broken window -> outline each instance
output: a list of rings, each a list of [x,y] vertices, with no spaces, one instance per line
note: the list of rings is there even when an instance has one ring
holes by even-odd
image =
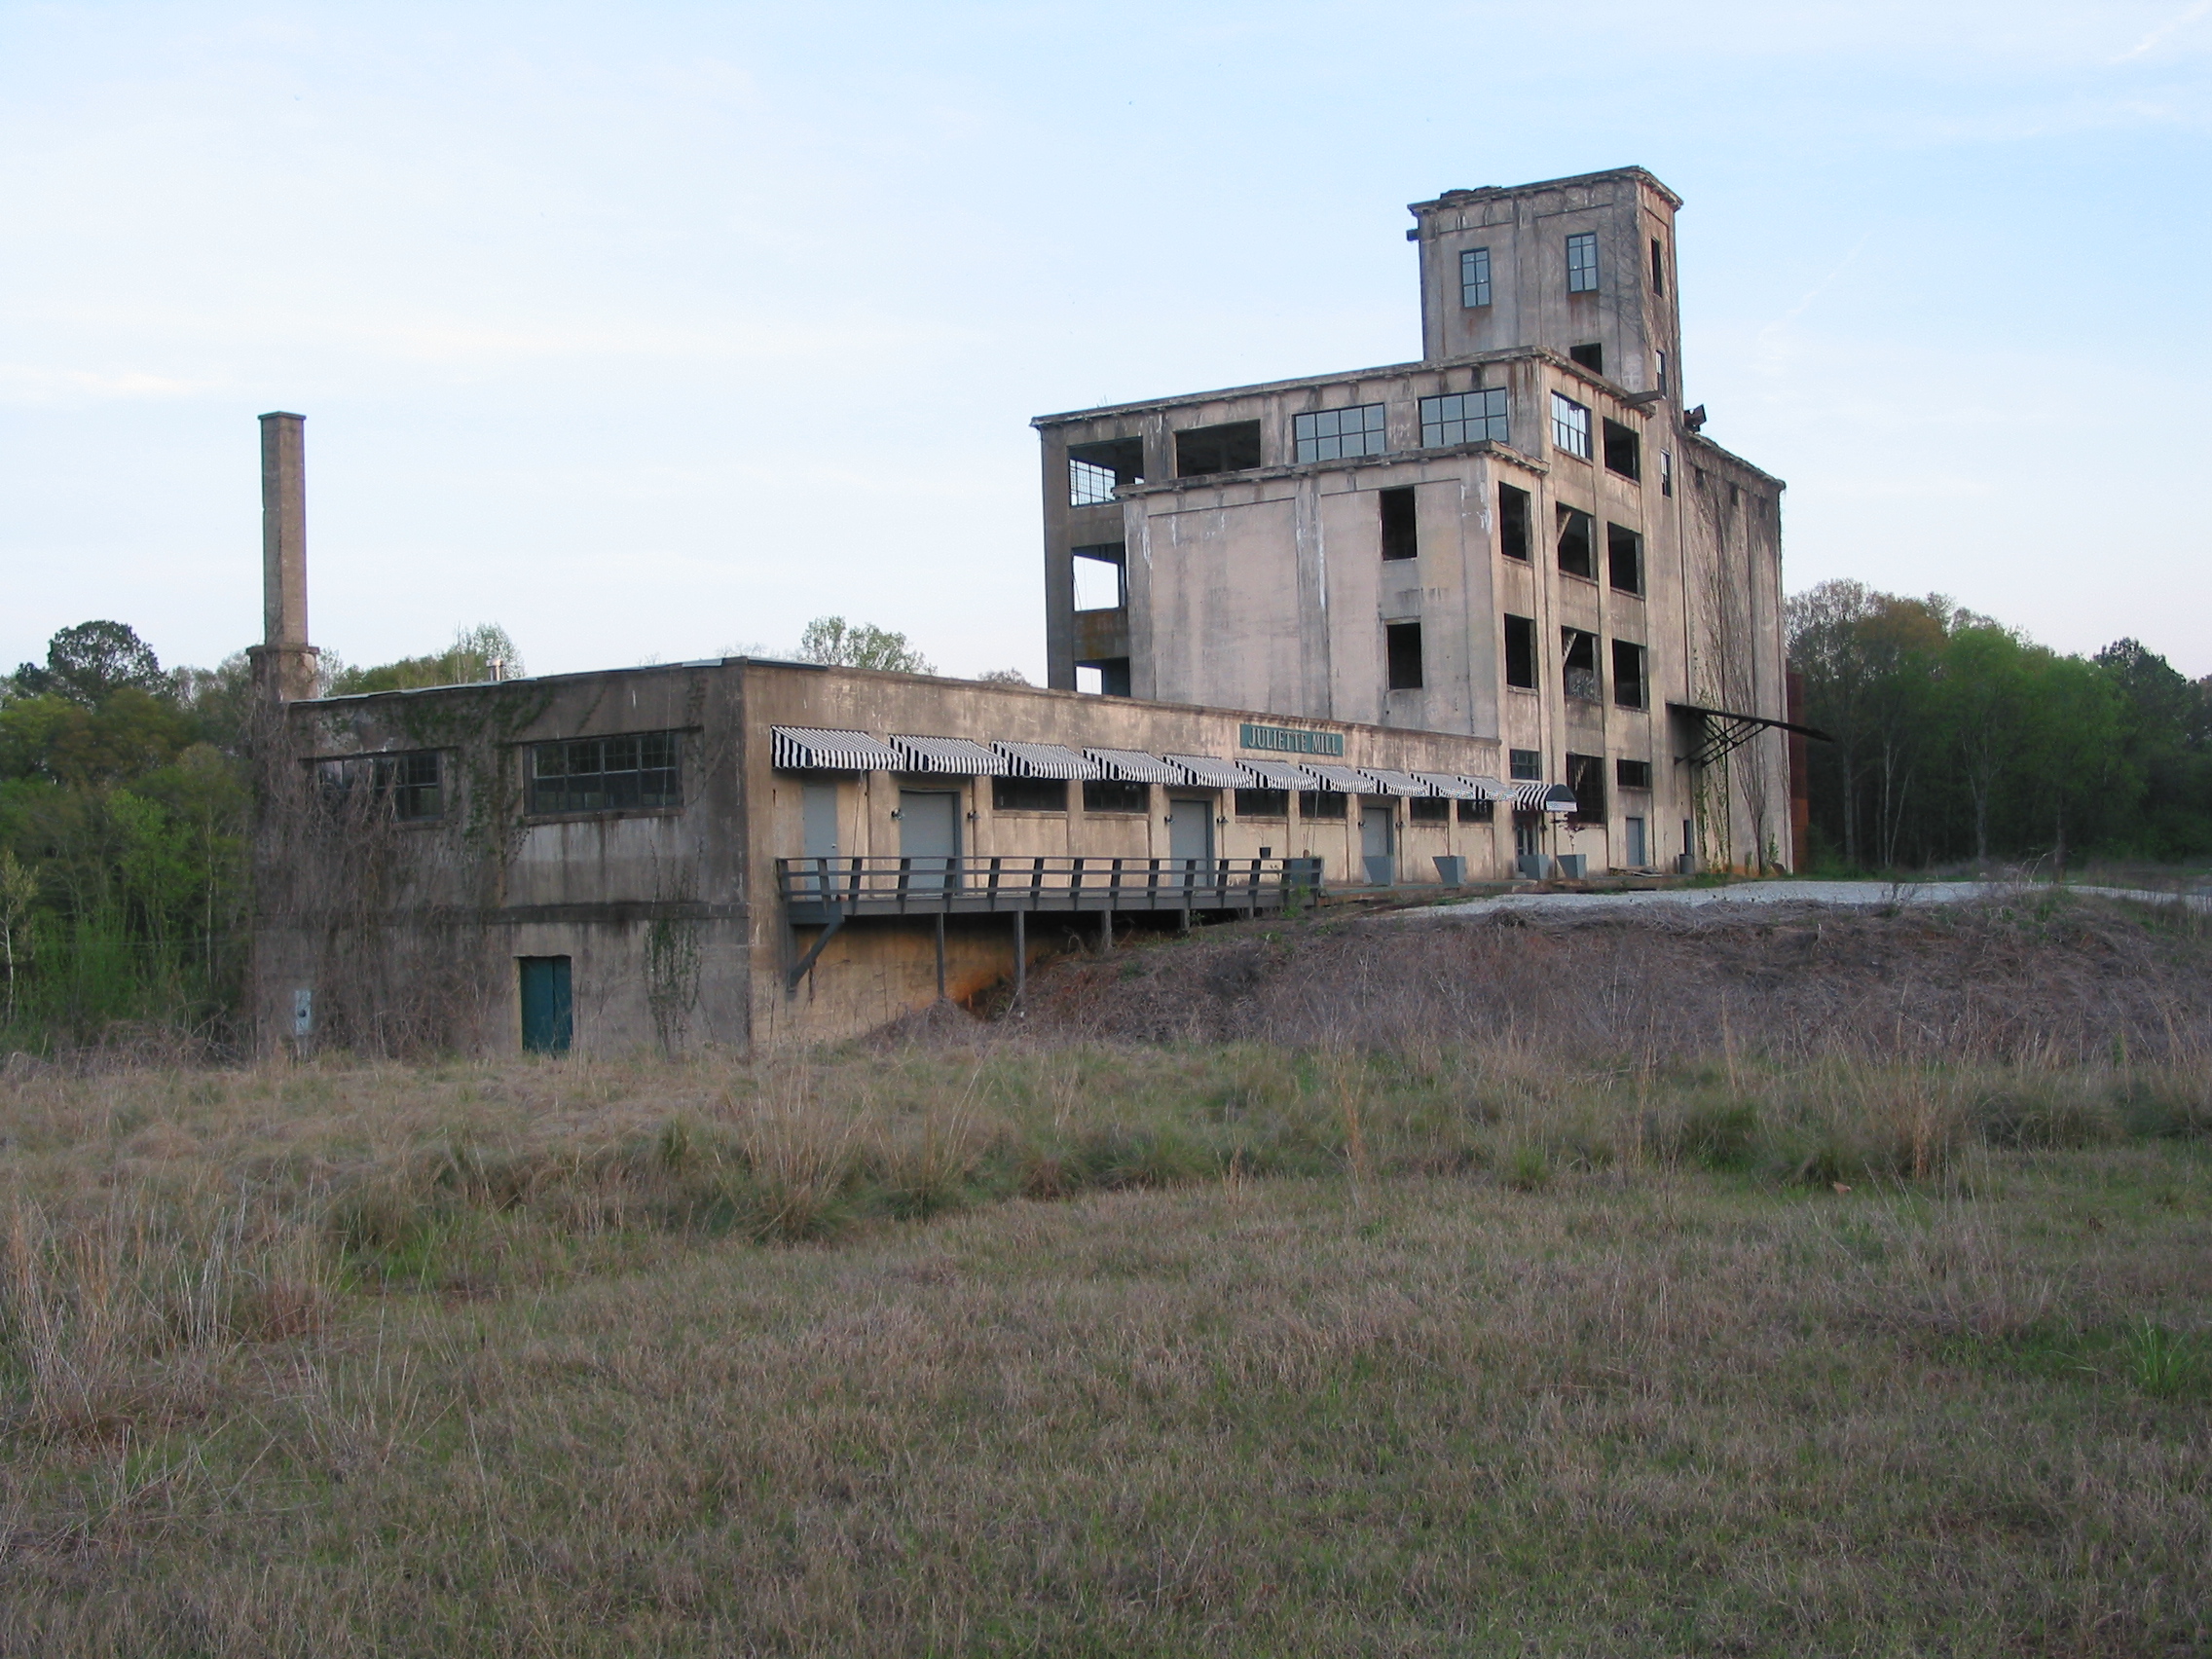
[[[1067,811],[1066,780],[1002,775],[992,778],[992,807],[995,812],[1014,812],[1063,813]]]
[[[1076,689],[1081,693],[1126,697],[1131,695],[1130,660],[1126,657],[1077,662],[1076,667]]]
[[[1537,676],[1534,624],[1531,618],[1507,614],[1503,617],[1504,629],[1505,681],[1507,686],[1533,689],[1537,687]]]
[[[1650,761],[1624,759],[1616,760],[1615,770],[1616,780],[1619,787],[1625,790],[1649,790],[1652,786],[1652,767]]]
[[[1671,451],[1662,450],[1659,457],[1660,462],[1660,482],[1663,496],[1672,497],[1674,493],[1674,459]]]
[[[1557,548],[1558,566],[1563,573],[1593,580],[1598,576],[1594,544],[1595,521],[1589,513],[1561,505],[1556,507]]]
[[[1530,556],[1531,529],[1531,498],[1529,493],[1511,485],[1500,484],[1498,488],[1500,552],[1503,556],[1527,562]]]
[[[1407,805],[1408,822],[1414,824],[1450,824],[1452,802],[1449,798],[1417,796],[1409,798]]]
[[[1514,749],[1508,752],[1509,778],[1516,782],[1541,781],[1543,777],[1542,754],[1537,751]]]
[[[1415,489],[1407,487],[1379,492],[1382,534],[1382,558],[1386,561],[1415,559],[1419,552]]]
[[[1608,470],[1631,479],[1641,479],[1641,438],[1634,429],[1608,419],[1603,422],[1603,433],[1604,463]]]
[[[1440,447],[1484,441],[1509,442],[1508,401],[1505,387],[1493,387],[1419,399],[1422,447]]]
[[[380,755],[321,762],[318,771],[325,797],[335,807],[351,800],[355,789],[366,788],[369,801],[388,804],[392,817],[402,822],[420,822],[438,819],[443,813],[441,754],[435,750],[393,755]]]
[[[1174,434],[1176,472],[1177,477],[1193,477],[1251,469],[1262,465],[1261,426],[1256,420],[1180,430]]]
[[[1462,799],[1457,804],[1457,818],[1459,823],[1492,823],[1494,818],[1494,802],[1487,797],[1479,800]]]
[[[1385,626],[1386,667],[1386,685],[1389,690],[1419,689],[1422,686],[1422,652],[1420,624],[1417,622],[1391,623]]]
[[[1603,824],[1606,817],[1605,762],[1604,756],[1570,754],[1566,756],[1565,784],[1575,797],[1575,807],[1569,822],[1577,824]]]
[[[1100,779],[1085,781],[1083,791],[1084,810],[1088,813],[1146,813],[1150,804],[1150,785],[1123,780]]]
[[[1462,250],[1460,257],[1460,276],[1463,306],[1468,308],[1487,307],[1492,303],[1492,283],[1491,255],[1488,246]]]
[[[1141,437],[1128,437],[1068,446],[1071,507],[1111,503],[1117,486],[1143,482],[1143,447]]]
[[[1235,814],[1240,818],[1286,818],[1288,813],[1288,791],[1267,789],[1244,789],[1235,791]]]
[[[1594,292],[1599,288],[1598,259],[1598,238],[1593,232],[1567,236],[1567,289],[1569,293]]]
[[[1608,584],[1618,592],[1641,595],[1643,591],[1642,537],[1639,533],[1609,522],[1606,527]]]
[[[673,808],[682,806],[679,733],[666,731],[610,737],[566,740],[531,746],[529,812],[536,815]]]
[[[1655,238],[1650,240],[1651,288],[1654,296],[1663,296],[1666,291],[1664,249],[1660,240]]]
[[[1345,820],[1347,816],[1347,796],[1341,793],[1321,791],[1301,791],[1299,794],[1299,814],[1305,820]]]
[[[1602,688],[1598,658],[1598,638],[1594,633],[1564,626],[1561,630],[1563,650],[1563,688],[1567,698],[1595,702],[1601,700]]]
[[[1087,611],[1122,608],[1125,605],[1124,580],[1125,542],[1078,546],[1072,549],[1074,610]]]
[[[1617,640],[1611,645],[1614,702],[1621,707],[1639,710],[1646,707],[1645,667],[1645,651],[1641,645]]]
[[[1590,343],[1571,347],[1568,354],[1571,360],[1599,374],[1605,372],[1603,343]]]
[[[1655,351],[1656,369],[1656,378],[1655,388],[1662,391],[1667,390],[1668,381],[1668,353],[1662,350]]]
[[[1372,404],[1296,415],[1293,419],[1294,453],[1296,461],[1307,462],[1379,455],[1386,453],[1385,405]],[[1260,464],[1256,459],[1250,464]]]
[[[1590,419],[1590,409],[1555,391],[1551,397],[1553,445],[1558,449],[1587,461],[1592,456]]]

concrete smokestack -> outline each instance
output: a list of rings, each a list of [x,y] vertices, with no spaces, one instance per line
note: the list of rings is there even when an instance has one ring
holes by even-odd
[[[265,640],[252,654],[257,678],[267,695],[279,702],[312,697],[316,693],[316,649],[308,641],[305,531],[304,416],[276,411],[261,416]]]

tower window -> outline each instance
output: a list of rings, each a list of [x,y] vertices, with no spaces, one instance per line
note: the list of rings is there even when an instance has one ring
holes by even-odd
[[[1530,558],[1531,529],[1531,498],[1529,493],[1511,485],[1500,484],[1498,489],[1500,552],[1503,556],[1526,562]]]
[[[1664,250],[1660,240],[1655,238],[1650,240],[1651,285],[1654,296],[1663,296],[1666,291]]]
[[[1622,593],[1640,595],[1643,592],[1642,536],[1632,530],[1609,523],[1606,528],[1608,575],[1610,587]]]
[[[1142,482],[1143,453],[1142,438],[1130,437],[1068,446],[1070,506],[1087,506],[1112,502],[1117,486]]]
[[[1602,423],[1605,467],[1614,473],[1633,480],[1641,478],[1641,438],[1634,429],[1610,420]]]
[[[1508,752],[1509,779],[1515,782],[1542,781],[1543,776],[1542,755],[1540,751],[1514,749]]]
[[[1553,443],[1555,448],[1587,461],[1592,457],[1590,409],[1555,391],[1551,398]]]
[[[1489,307],[1492,302],[1491,255],[1488,246],[1463,250],[1460,256],[1460,275],[1463,306],[1467,308]]]
[[[1571,360],[1595,373],[1604,374],[1604,360],[1603,343],[1588,343],[1571,347],[1568,353]]]
[[[1504,629],[1505,682],[1508,686],[1532,690],[1537,687],[1534,621],[1530,618],[1507,614],[1503,618]]]
[[[1593,580],[1597,577],[1594,542],[1595,524],[1591,514],[1562,505],[1556,508],[1558,567],[1563,573]]]
[[[1662,450],[1659,455],[1660,464],[1660,483],[1663,496],[1672,497],[1674,493],[1674,459],[1671,451]]]
[[[1641,709],[1646,706],[1645,674],[1645,652],[1641,645],[1616,640],[1611,646],[1613,673],[1613,696],[1615,704],[1623,708]]]
[[[1420,623],[1410,622],[1385,625],[1387,689],[1392,690],[1418,689],[1423,685],[1421,632]]]
[[[1502,387],[1419,399],[1422,447],[1441,447],[1487,440],[1504,442],[1509,438],[1507,391]]]
[[[1177,477],[1202,476],[1256,468],[1262,464],[1261,424],[1253,421],[1179,430],[1174,435]]]
[[[1382,558],[1386,561],[1415,559],[1419,554],[1416,494],[1413,488],[1405,487],[1379,492],[1382,539]]]
[[[1124,606],[1125,543],[1117,542],[1074,547],[1071,551],[1073,571],[1073,608],[1079,611],[1118,609]]]
[[[1648,790],[1652,788],[1652,767],[1649,761],[1623,758],[1616,761],[1616,783],[1620,789]]]
[[[1590,632],[1564,626],[1561,631],[1563,649],[1563,686],[1566,696],[1571,699],[1593,702],[1603,700],[1598,661],[1598,637]]]
[[[1593,232],[1567,236],[1567,289],[1570,293],[1595,292],[1599,286],[1598,262],[1598,238]]]
[[[1294,454],[1298,463],[1383,454],[1386,449],[1384,404],[1373,404],[1297,415],[1293,419]]]

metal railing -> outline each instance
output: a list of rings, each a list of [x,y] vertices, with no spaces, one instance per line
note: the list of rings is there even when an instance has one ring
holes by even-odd
[[[1313,893],[1321,885],[1319,859],[1156,859],[1090,857],[897,858],[832,857],[778,859],[777,883],[790,919],[797,924],[852,916],[1050,910],[1193,910],[1279,908],[1294,892]]]

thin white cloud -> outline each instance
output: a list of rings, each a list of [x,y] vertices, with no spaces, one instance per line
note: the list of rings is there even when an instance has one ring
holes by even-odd
[[[2194,0],[2194,3],[2148,33],[2132,48],[2109,60],[2115,65],[2146,55],[2179,30],[2212,13],[2212,0]]]

